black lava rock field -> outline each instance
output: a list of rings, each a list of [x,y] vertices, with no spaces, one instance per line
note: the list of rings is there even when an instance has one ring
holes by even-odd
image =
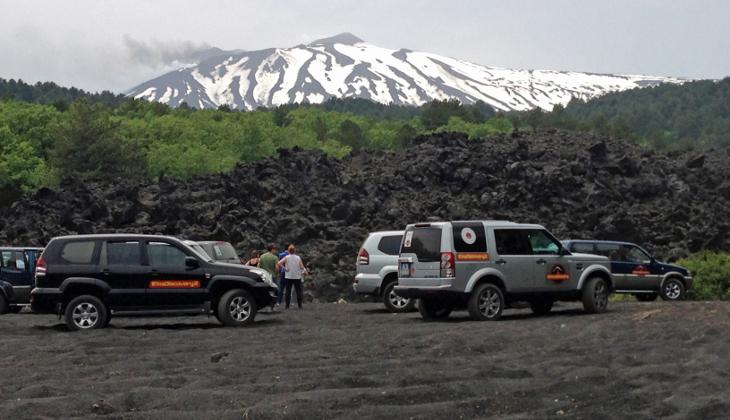
[[[57,190],[41,189],[31,197],[0,209],[0,244],[43,245],[53,236],[77,233],[126,232],[173,235],[195,240],[214,239],[231,241],[243,255],[268,244],[296,243],[313,273],[307,285],[308,295],[325,301],[350,296],[356,252],[369,231],[402,228],[410,222],[444,219],[502,219],[543,224],[560,238],[622,239],[638,242],[669,261],[701,249],[730,250],[730,149],[713,150],[704,154],[654,151],[620,140],[559,130],[470,140],[461,134],[449,133],[417,138],[414,146],[398,152],[364,151],[339,161],[320,152],[297,149],[281,150],[277,156],[237,167],[229,172],[181,180],[94,182],[65,181]]]

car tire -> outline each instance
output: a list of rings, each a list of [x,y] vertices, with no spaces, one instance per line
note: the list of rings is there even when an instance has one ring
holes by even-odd
[[[600,313],[606,311],[608,304],[609,289],[605,280],[600,277],[593,277],[588,279],[582,291],[582,301],[585,313]]]
[[[437,299],[421,298],[418,303],[418,308],[422,318],[425,321],[433,321],[447,319],[452,311],[454,306],[450,303],[446,303]]]
[[[495,321],[501,317],[505,304],[504,295],[499,287],[491,283],[484,283],[479,285],[472,291],[467,304],[468,311],[472,319],[480,321],[490,320]]]
[[[398,283],[394,281],[385,285],[382,291],[382,301],[389,312],[394,313],[403,313],[413,311],[415,304],[415,299],[404,298],[398,295],[394,292],[394,288]]]
[[[530,307],[533,313],[537,315],[544,315],[549,314],[553,306],[554,301],[547,299],[538,299],[530,301]]]
[[[7,313],[9,308],[8,304],[4,296],[5,295],[0,294],[0,315]]]
[[[661,296],[663,300],[668,301],[673,301],[684,300],[686,292],[684,285],[680,279],[674,278],[669,278],[662,284],[661,289]]]
[[[634,295],[638,302],[651,302],[656,300],[659,294],[655,293],[642,293],[640,294],[636,294]]]
[[[234,289],[223,294],[218,303],[217,317],[223,325],[234,327],[246,326],[253,323],[257,312],[257,307],[256,302],[252,295],[248,291],[241,289]]]
[[[99,329],[104,327],[107,323],[108,311],[103,302],[97,297],[90,295],[82,295],[74,298],[66,305],[65,314],[65,323],[69,330],[73,331],[82,330]]]

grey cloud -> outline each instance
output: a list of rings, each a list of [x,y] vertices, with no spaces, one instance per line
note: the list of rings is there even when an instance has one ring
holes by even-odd
[[[141,65],[153,68],[159,68],[177,64],[192,64],[197,62],[205,52],[212,47],[204,43],[197,44],[189,41],[166,41],[166,42],[155,40],[148,42],[137,40],[126,34],[123,36],[123,44],[128,57],[132,61]]]

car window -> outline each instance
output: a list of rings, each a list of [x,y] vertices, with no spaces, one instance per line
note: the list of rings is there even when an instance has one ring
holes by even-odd
[[[621,246],[617,244],[597,243],[595,249],[596,254],[608,257],[612,261],[623,261],[622,256]]]
[[[429,262],[440,261],[441,257],[441,240],[442,232],[441,228],[431,227],[411,227],[405,233],[401,253],[412,253],[416,255],[419,262]]]
[[[216,260],[233,259],[238,259],[238,256],[235,250],[231,244],[226,242],[222,242],[220,243],[216,243],[212,245],[214,257]]]
[[[60,264],[91,264],[93,259],[94,250],[96,245],[95,241],[76,241],[65,243],[62,248],[60,257],[61,258]]]
[[[24,253],[21,251],[2,251],[2,267],[14,270],[27,271]]]
[[[398,255],[400,250],[400,246],[402,241],[402,235],[391,235],[389,236],[385,236],[381,238],[378,244],[378,250],[382,252],[387,255]]]
[[[573,243],[570,250],[573,252],[580,253],[596,254],[593,243]]]
[[[181,250],[171,244],[163,242],[148,242],[147,251],[150,265],[155,266],[184,266],[186,254]]]
[[[497,252],[500,255],[532,255],[532,248],[527,235],[528,231],[523,229],[494,229]]]
[[[107,242],[106,246],[107,264],[112,265],[137,265],[141,264],[141,251],[138,241],[121,241],[119,242]]]
[[[487,252],[485,229],[483,223],[453,222],[452,227],[454,245],[455,252]]]
[[[536,230],[529,230],[527,234],[531,249],[533,254],[540,254],[557,255],[560,249],[559,242],[551,237],[546,231],[538,229]]]
[[[650,262],[650,257],[646,253],[636,246],[624,245],[623,247],[625,252],[623,254],[625,257],[625,261],[634,263],[649,264]]]

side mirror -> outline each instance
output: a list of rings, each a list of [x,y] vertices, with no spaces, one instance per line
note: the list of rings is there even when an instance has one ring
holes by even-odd
[[[569,252],[565,248],[561,246],[558,251],[558,255],[562,257],[562,256],[569,255]]]
[[[192,269],[199,268],[200,265],[198,261],[195,257],[190,256],[186,256],[185,259],[185,266],[188,268]]]

